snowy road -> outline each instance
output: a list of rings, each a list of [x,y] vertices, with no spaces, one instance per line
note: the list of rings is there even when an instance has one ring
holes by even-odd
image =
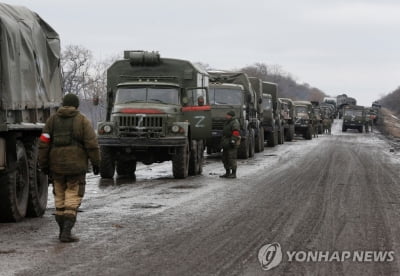
[[[238,179],[232,180],[218,178],[224,169],[218,156],[208,157],[202,175],[177,181],[172,178],[170,163],[138,167],[136,180],[126,179],[103,180],[92,175],[88,175],[87,193],[81,208],[75,231],[82,241],[72,244],[60,244],[57,239],[57,231],[53,216],[54,204],[49,200],[49,208],[44,217],[37,219],[27,219],[17,224],[0,224],[0,275],[246,275],[394,275],[400,273],[400,188],[399,173],[400,156],[389,151],[390,145],[377,133],[340,132],[339,120],[334,126],[333,136],[323,135],[310,141],[300,139],[257,154],[254,159],[239,161]],[[285,251],[394,251],[394,261],[380,262],[371,261],[361,262],[350,261],[314,262],[288,261]],[[284,252],[284,258],[277,267],[269,271],[263,271],[257,257],[258,251],[263,245],[278,241]]]

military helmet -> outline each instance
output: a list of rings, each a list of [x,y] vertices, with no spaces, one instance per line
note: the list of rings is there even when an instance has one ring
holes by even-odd
[[[233,117],[235,116],[235,112],[232,110],[230,111],[229,112],[228,110],[227,115],[229,115]]]
[[[80,107],[79,106],[79,98],[74,94],[69,93],[64,96],[62,104],[64,106],[72,106],[76,108]]]

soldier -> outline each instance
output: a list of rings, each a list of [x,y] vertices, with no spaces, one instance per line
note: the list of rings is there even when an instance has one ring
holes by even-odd
[[[222,160],[227,173],[219,177],[226,178],[236,178],[237,163],[236,158],[237,160],[237,149],[239,145],[240,141],[240,125],[237,119],[234,118],[235,114],[234,111],[229,111],[226,115],[226,121],[224,125],[222,136],[221,145],[223,149]]]
[[[63,99],[62,106],[58,109],[57,113],[51,116],[47,121],[40,138],[39,153],[39,166],[44,173],[48,174],[53,183],[56,211],[55,218],[60,230],[59,239],[62,242],[74,242],[79,240],[71,235],[71,231],[76,221],[77,210],[80,205],[84,195],[85,187],[85,177],[88,167],[88,158],[91,161],[94,175],[99,173],[100,154],[99,148],[95,132],[89,120],[77,110],[79,104],[79,100],[77,96],[73,94],[67,94]]]

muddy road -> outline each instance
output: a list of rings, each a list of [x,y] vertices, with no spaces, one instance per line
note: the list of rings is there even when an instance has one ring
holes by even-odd
[[[58,242],[56,224],[53,217],[54,207],[51,197],[45,217],[37,219],[27,219],[17,224],[0,224],[0,275],[396,275],[400,274],[400,187],[399,174],[400,156],[395,152],[390,152],[390,145],[379,133],[361,134],[354,132],[341,133],[338,120],[331,136],[323,135],[310,141],[300,139],[272,149],[268,148],[251,159],[239,162],[238,180],[221,179],[217,176],[224,172],[219,157],[208,157],[202,175],[178,181],[173,179],[169,163],[138,167],[136,180],[126,179],[102,180],[98,177],[89,174],[86,194],[74,231],[80,238],[80,243],[62,244]],[[327,251],[332,253],[336,251],[394,251],[394,261],[354,261],[349,259],[342,261],[289,261],[286,251]],[[282,246],[283,260],[278,266],[268,271],[263,270],[258,260],[258,251],[263,245],[277,242]]]

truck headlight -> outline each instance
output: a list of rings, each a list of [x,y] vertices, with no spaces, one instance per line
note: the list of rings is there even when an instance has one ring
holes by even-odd
[[[174,133],[178,133],[180,129],[181,128],[177,125],[173,125],[171,128],[171,131]]]
[[[103,128],[104,132],[106,133],[110,133],[112,131],[112,127],[109,125],[105,125]]]

